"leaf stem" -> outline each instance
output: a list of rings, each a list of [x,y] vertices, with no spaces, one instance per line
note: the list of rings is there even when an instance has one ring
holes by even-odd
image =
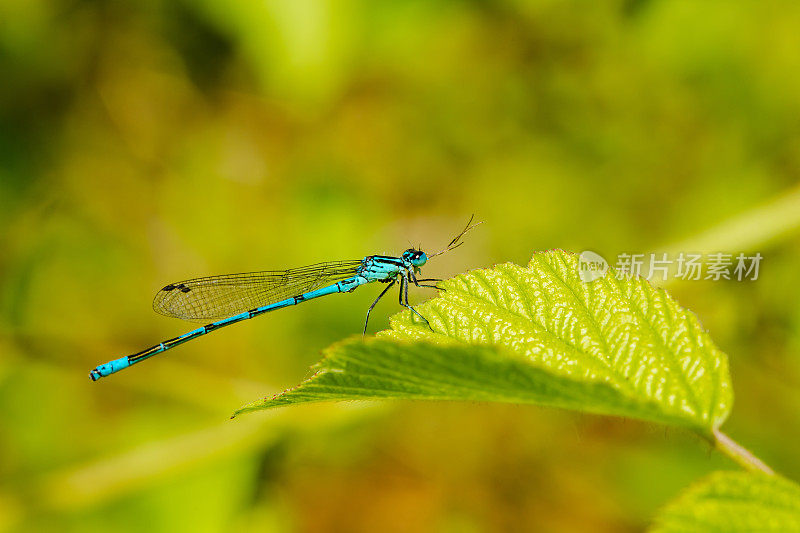
[[[776,475],[772,469],[746,449],[734,441],[719,429],[715,428],[713,432],[715,448],[727,456],[735,462],[747,470],[763,472],[769,475]]]

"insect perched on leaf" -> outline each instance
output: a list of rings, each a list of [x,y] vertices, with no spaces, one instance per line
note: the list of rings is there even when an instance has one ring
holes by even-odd
[[[412,248],[406,250],[399,256],[371,255],[359,260],[325,262],[298,268],[280,271],[266,271],[196,278],[167,285],[156,294],[153,304],[154,310],[164,315],[189,320],[217,320],[177,337],[167,340],[136,353],[99,365],[90,372],[91,379],[95,381],[184,343],[223,327],[272,311],[301,303],[311,299],[336,293],[352,292],[361,285],[376,282],[388,284],[368,309],[364,329],[366,333],[370,312],[391,287],[399,283],[399,303],[428,323],[408,302],[408,289],[410,282],[419,287],[438,287],[420,283],[442,281],[438,279],[420,279],[416,276],[430,258],[454,249],[463,244],[462,237],[481,222],[472,224],[473,216],[462,231],[441,251],[428,256],[424,251]]]

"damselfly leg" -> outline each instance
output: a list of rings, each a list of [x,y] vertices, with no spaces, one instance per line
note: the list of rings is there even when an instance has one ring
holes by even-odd
[[[400,281],[401,285],[399,293],[399,303],[400,305],[409,309],[426,323],[431,331],[434,331],[428,320],[413,308],[408,302],[408,293],[409,277],[408,272],[402,272]]]
[[[363,333],[362,335],[366,335],[367,328],[370,315],[371,312],[380,300],[387,292],[396,282],[396,280],[392,280],[384,289],[370,306],[367,312],[365,322]]]

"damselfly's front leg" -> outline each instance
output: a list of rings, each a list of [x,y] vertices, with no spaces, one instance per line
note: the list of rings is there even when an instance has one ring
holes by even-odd
[[[419,282],[424,282],[429,281],[438,282],[443,281],[442,279],[432,278],[424,279],[420,279],[416,278],[415,272],[410,272],[411,279],[415,285],[415,286],[420,287],[433,288],[438,290],[445,291],[446,289],[433,285],[420,284]]]

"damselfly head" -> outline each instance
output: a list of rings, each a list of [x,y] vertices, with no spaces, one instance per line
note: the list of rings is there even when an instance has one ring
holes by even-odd
[[[403,252],[402,257],[403,260],[411,263],[415,267],[421,267],[426,263],[428,258],[426,254],[420,250],[410,248]]]
[[[465,227],[445,248],[427,257],[431,258],[444,253],[452,250],[458,247],[463,244],[462,238],[463,238],[465,234],[482,223],[482,221],[473,224],[474,213],[470,218]]]

